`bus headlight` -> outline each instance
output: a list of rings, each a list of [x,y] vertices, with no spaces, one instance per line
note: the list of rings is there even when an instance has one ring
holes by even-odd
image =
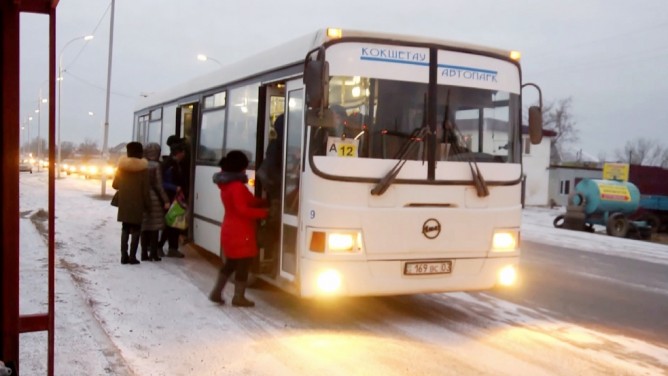
[[[495,230],[492,240],[492,252],[513,252],[518,249],[519,239],[519,231],[516,229],[504,229],[500,230]]]
[[[346,252],[351,253],[361,252],[363,249],[362,235],[360,231],[345,231],[335,230],[333,231],[314,231],[311,233],[310,250],[314,252],[323,253],[327,252],[340,253]]]
[[[320,273],[317,278],[317,284],[318,290],[324,293],[329,294],[333,293],[339,290],[341,286],[341,275],[335,270],[327,270]]]
[[[517,270],[515,265],[508,265],[498,270],[497,280],[499,285],[506,286],[511,286],[515,284],[517,280]]]

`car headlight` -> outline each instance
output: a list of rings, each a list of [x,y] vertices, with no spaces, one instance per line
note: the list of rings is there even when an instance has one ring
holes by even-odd
[[[361,231],[350,231],[332,230],[330,231],[314,231],[311,233],[310,248],[311,252],[326,253],[324,252],[341,253],[355,253],[363,251],[363,241]]]
[[[113,175],[114,173],[114,168],[111,166],[106,166],[104,171],[105,171],[106,176],[107,175]]]
[[[518,249],[519,241],[519,229],[498,229],[494,231],[492,242],[492,252],[513,252]]]
[[[88,168],[88,172],[91,174],[97,174],[98,172],[98,168],[95,166],[91,166]]]

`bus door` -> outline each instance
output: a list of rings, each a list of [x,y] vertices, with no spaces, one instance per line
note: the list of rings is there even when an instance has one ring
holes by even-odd
[[[280,264],[279,275],[293,281],[297,271],[297,261],[298,257],[297,246],[299,223],[299,197],[302,151],[304,101],[303,84],[301,79],[287,82],[286,88],[285,113],[284,143],[283,154],[283,178],[281,223]]]
[[[196,135],[198,116],[198,111],[199,103],[195,103],[181,104],[177,109],[176,136],[183,139],[186,144],[186,151],[185,162],[182,166],[188,166],[181,171],[186,182],[187,186],[183,187],[187,202],[189,208],[193,208],[193,198],[194,182],[192,178],[195,165],[195,159],[193,153],[196,147],[195,143],[197,138]],[[192,239],[192,223],[187,228],[188,238]]]
[[[282,171],[276,166],[282,166],[283,154],[279,151],[283,150],[284,137],[283,139],[285,100],[285,81],[269,83],[260,87],[259,94],[260,106],[263,106],[264,112],[260,111],[263,123],[257,128],[264,134],[257,146],[257,159],[262,156],[262,161],[256,167],[261,166],[268,176],[259,179],[259,188],[256,184],[256,195],[261,195],[270,202],[270,215],[265,225],[263,239],[260,250],[260,273],[269,274],[273,279],[278,273],[280,249],[280,236],[282,224]],[[271,179],[267,181],[262,179]],[[258,173],[256,169],[256,177]]]

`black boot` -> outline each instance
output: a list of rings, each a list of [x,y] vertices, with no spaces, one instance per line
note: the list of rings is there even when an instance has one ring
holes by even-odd
[[[151,261],[151,259],[148,252],[146,248],[142,247],[141,252],[141,258],[140,256],[141,261]]]
[[[128,245],[129,235],[128,231],[124,230],[122,230],[121,241],[121,264],[129,264]]]
[[[224,274],[221,269],[218,274],[216,282],[209,296],[209,300],[222,304],[226,303],[225,302],[222,296],[223,291],[229,276]]]
[[[184,258],[184,254],[180,252],[176,249],[170,248],[167,253],[166,256],[166,257],[183,258]]]
[[[136,257],[137,252],[139,244],[139,235],[140,235],[139,231],[133,231],[131,234],[130,250],[129,259],[129,264],[133,265],[140,264],[140,262]]]
[[[234,296],[232,300],[232,305],[239,307],[254,307],[255,303],[245,298],[246,282],[235,281],[235,292]]]
[[[149,260],[152,261],[161,261],[161,257],[159,256],[158,251],[157,249],[151,249],[149,252]]]
[[[140,257],[141,261],[149,261],[151,260],[148,253],[149,243],[149,236],[147,231],[142,231],[140,235],[140,239],[141,255]]]
[[[151,232],[146,232],[149,239],[149,260],[156,261],[161,261],[161,258],[158,251],[158,231],[149,231]]]

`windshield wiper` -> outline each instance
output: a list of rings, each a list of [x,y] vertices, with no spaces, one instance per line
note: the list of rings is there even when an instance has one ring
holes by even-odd
[[[485,180],[472,153],[465,151],[459,144],[459,140],[464,138],[457,126],[449,120],[450,106],[450,90],[448,90],[446,98],[444,119],[443,122],[443,141],[451,143],[454,153],[461,153],[467,156],[466,159],[469,165],[472,175],[472,180],[475,187],[478,197],[485,197],[489,195],[489,190]]]
[[[396,178],[398,174],[408,159],[407,157],[413,150],[424,138],[428,131],[428,127],[423,127],[415,130],[411,133],[409,141],[405,144],[402,147],[397,154],[396,158],[400,159],[386,175],[379,180],[375,187],[371,190],[371,194],[377,196],[382,195],[389,187]]]

